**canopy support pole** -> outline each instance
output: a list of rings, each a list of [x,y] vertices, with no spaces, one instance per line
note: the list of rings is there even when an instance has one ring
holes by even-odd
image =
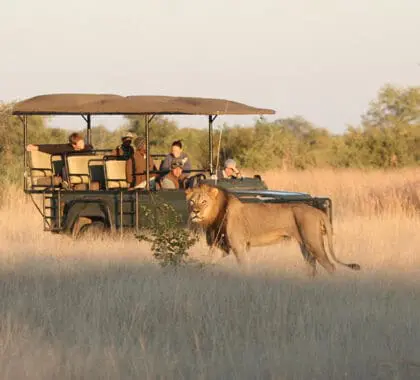
[[[81,115],[84,120],[86,121],[87,125],[87,144],[91,145],[91,115],[89,114],[85,115]]]
[[[212,175],[214,174],[213,169],[213,123],[214,121],[217,117],[217,115],[210,115],[208,116],[209,124],[209,165],[210,175]]]
[[[27,153],[26,149],[27,145],[27,133],[28,121],[28,117],[25,115],[23,118],[23,120],[21,119],[23,123],[23,142],[24,162],[24,190],[26,193],[27,189]]]
[[[149,164],[150,166],[149,159],[149,123],[151,119],[149,119],[149,115],[145,115],[145,128],[146,148],[146,190],[150,191],[150,187],[149,180],[150,182],[150,177]]]
[[[91,116],[89,113],[87,116],[87,142],[90,146],[91,144]]]

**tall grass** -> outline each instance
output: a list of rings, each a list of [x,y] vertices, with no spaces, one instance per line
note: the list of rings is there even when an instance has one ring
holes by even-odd
[[[420,168],[396,170],[364,170],[348,169],[321,169],[302,171],[271,171],[264,174],[263,178],[270,188],[305,192],[319,196],[323,195],[328,196],[332,199],[334,207],[338,214],[375,215],[383,212],[396,214],[401,213],[415,215],[420,212]]]
[[[410,188],[420,179],[416,170],[396,172],[318,171],[309,172],[274,172],[263,174],[270,187],[330,196],[335,206],[335,247],[339,258],[360,263],[363,271],[356,273],[340,267],[333,278],[319,269],[319,278],[311,281],[305,277],[304,265],[297,246],[292,243],[251,250],[247,271],[240,270],[232,256],[220,259],[202,269],[195,267],[164,269],[155,263],[149,246],[131,237],[82,242],[43,232],[40,217],[19,189],[11,188],[3,192],[0,211],[0,353],[0,379],[65,379],[76,378],[173,379],[420,379],[420,313],[419,298],[420,250],[420,220],[415,202],[408,209],[398,204],[401,189]],[[210,263],[205,244],[201,242],[191,250],[192,257]],[[375,194],[392,207],[376,208],[367,194]]]

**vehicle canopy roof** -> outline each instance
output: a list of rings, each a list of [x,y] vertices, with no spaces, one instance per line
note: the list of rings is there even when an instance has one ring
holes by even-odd
[[[64,94],[50,94],[33,97],[22,101],[14,105],[13,115],[136,115],[151,115],[155,114],[170,115],[237,115],[274,114],[275,110],[252,107],[241,103],[223,99],[202,98],[196,97],[150,96],[122,96],[111,94],[83,94],[68,93]]]

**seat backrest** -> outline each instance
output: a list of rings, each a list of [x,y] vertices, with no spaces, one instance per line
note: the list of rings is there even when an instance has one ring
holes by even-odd
[[[60,155],[52,155],[52,166],[54,175],[58,175],[60,176],[62,175],[62,171],[64,167],[64,161],[62,156]]]
[[[106,184],[106,189],[124,188],[128,188],[129,184],[126,178],[126,160],[114,160],[110,159],[104,161],[105,166]]]
[[[38,151],[29,151],[29,164],[32,176],[37,177],[41,177],[52,176],[51,156],[50,154]]]
[[[162,159],[156,159],[154,158],[153,160],[155,165],[157,169],[158,171],[162,162]]]
[[[106,187],[105,180],[105,172],[104,163],[103,159],[100,159],[95,156],[94,160],[89,161],[89,171],[91,184],[95,182],[99,184],[98,185],[99,189],[103,189]]]
[[[89,184],[90,179],[89,166],[89,161],[95,159],[102,159],[104,155],[92,155],[94,154],[84,155],[79,154],[75,155],[71,155],[67,156],[67,160],[68,176],[69,180],[72,185],[79,184]]]
[[[64,164],[61,155],[55,155],[51,156],[50,154],[38,151],[30,151],[28,155],[29,157],[28,163],[30,171],[31,187],[36,188],[45,188],[53,186],[53,187],[58,186],[60,182],[58,177],[53,177],[53,175],[61,175],[61,170]]]

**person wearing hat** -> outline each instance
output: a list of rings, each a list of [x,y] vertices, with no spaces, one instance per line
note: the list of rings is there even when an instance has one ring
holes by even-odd
[[[122,144],[118,146],[112,151],[112,155],[114,156],[123,157],[127,160],[132,157],[134,153],[134,149],[131,144],[134,137],[132,133],[131,132],[127,132],[122,136],[121,141],[122,139]]]
[[[135,149],[133,155],[127,160],[126,165],[126,174],[130,189],[135,188],[146,188],[146,153],[147,155],[146,148],[145,139],[142,137],[137,137],[134,141],[134,147]],[[149,154],[149,171],[156,171],[156,167],[154,163],[153,159]],[[150,174],[150,182],[154,182],[155,178],[155,174]]]
[[[185,188],[185,182],[184,184],[186,178],[183,174],[183,167],[184,165],[182,159],[178,158],[174,158],[171,162],[171,170],[166,176],[162,178],[161,183],[161,189],[181,189]]]
[[[237,169],[235,160],[231,159],[227,159],[224,164],[224,169],[217,172],[217,179],[240,179],[241,175],[238,169]]]

